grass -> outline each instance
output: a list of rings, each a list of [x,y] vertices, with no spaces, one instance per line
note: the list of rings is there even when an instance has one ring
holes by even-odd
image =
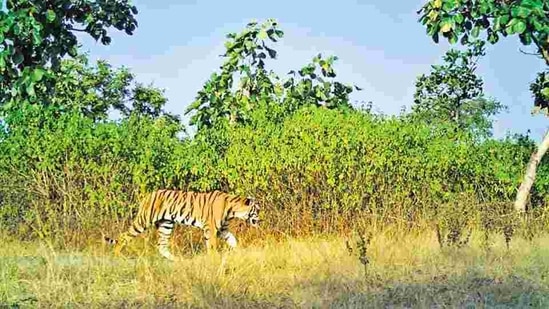
[[[239,308],[286,307],[341,307],[346,308],[369,307],[511,307],[549,307],[549,236],[542,236],[530,241],[514,238],[508,250],[502,237],[495,237],[489,249],[482,245],[481,234],[474,233],[470,245],[460,249],[440,249],[434,232],[399,237],[389,234],[376,234],[367,248],[369,263],[366,271],[357,256],[349,254],[343,236],[314,236],[306,238],[267,239],[246,245],[234,252],[207,255],[202,252],[183,254],[180,249],[183,239],[178,239],[173,251],[184,257],[182,261],[172,263],[158,258],[152,240],[137,239],[121,257],[114,256],[111,248],[92,241],[81,250],[55,250],[42,242],[23,242],[4,236],[0,241],[0,307],[159,307]]]

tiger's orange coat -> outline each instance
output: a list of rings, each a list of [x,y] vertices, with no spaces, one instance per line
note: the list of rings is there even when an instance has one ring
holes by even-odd
[[[104,237],[108,244],[116,244],[116,253],[119,253],[123,245],[132,238],[144,232],[152,225],[156,225],[159,236],[158,247],[160,254],[170,260],[174,259],[168,248],[168,244],[175,223],[197,227],[203,230],[207,250],[209,251],[217,246],[217,235],[225,240],[231,248],[236,247],[236,238],[228,230],[229,221],[235,218],[245,220],[253,226],[257,227],[259,222],[259,207],[253,198],[238,196],[219,191],[207,192],[198,192],[160,189],[149,194],[141,201],[140,207],[129,229],[119,237],[121,241]]]

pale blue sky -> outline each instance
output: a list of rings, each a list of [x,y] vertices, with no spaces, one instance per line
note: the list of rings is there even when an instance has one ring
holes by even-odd
[[[359,85],[364,90],[356,93],[351,98],[358,101],[373,101],[375,110],[388,114],[397,114],[403,105],[409,108],[413,100],[415,78],[418,74],[430,72],[430,65],[441,61],[441,57],[448,47],[446,42],[437,45],[426,35],[416,13],[424,1],[388,1],[375,0],[367,1],[340,0],[336,2],[295,0],[262,1],[162,0],[134,0],[139,12],[137,18],[140,25],[133,36],[115,32],[111,46],[103,46],[89,37],[83,40],[85,50],[89,50],[93,59],[105,59],[115,66],[125,65],[135,73],[138,81],[164,88],[169,101],[166,109],[175,113],[182,114],[204,82],[221,65],[225,33],[242,31],[248,21],[254,18],[261,22],[267,18],[276,18],[286,35],[275,47],[279,53],[278,59],[271,63],[271,68],[281,75],[306,63],[319,52],[325,55],[335,54],[340,58],[335,67],[339,80]],[[545,65],[539,58],[520,54],[518,38],[512,37],[501,40],[496,46],[488,45],[486,57],[479,63],[479,73],[485,81],[485,92],[509,106],[509,112],[498,115],[494,124],[495,137],[503,137],[507,131],[523,133],[530,129],[532,138],[539,140],[549,124],[549,120],[542,116],[531,116],[532,100],[528,84]]]

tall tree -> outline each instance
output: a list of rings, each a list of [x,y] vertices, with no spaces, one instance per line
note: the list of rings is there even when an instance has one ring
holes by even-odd
[[[421,16],[419,21],[426,26],[427,34],[431,36],[434,41],[438,43],[440,32],[453,45],[459,40],[463,44],[467,44],[470,38],[478,38],[481,32],[485,34],[484,39],[494,45],[499,41],[500,35],[504,36],[517,35],[523,45],[534,45],[537,53],[549,67],[549,7],[549,2],[544,0],[429,0],[418,12]],[[549,129],[538,147],[532,155],[528,164],[524,178],[518,191],[515,203],[515,209],[520,212],[526,211],[527,198],[535,180],[537,167],[543,156],[549,148]],[[535,111],[549,110],[549,77],[546,71],[538,74],[538,78],[531,84],[530,89],[533,93]]]
[[[226,60],[221,67],[221,73],[214,73],[198,93],[193,103],[186,109],[185,114],[194,112],[191,118],[191,125],[196,125],[199,132],[203,128],[211,128],[226,122],[230,124],[241,123],[249,121],[251,111],[256,108],[268,105],[279,114],[289,113],[300,106],[310,104],[335,108],[345,106],[350,108],[348,96],[352,91],[352,87],[333,80],[336,76],[333,66],[338,57],[332,56],[325,59],[320,54],[314,57],[312,62],[297,71],[289,71],[289,79],[283,80],[272,72],[267,70],[265,64],[265,59],[275,59],[278,53],[267,43],[276,42],[285,35],[278,27],[278,23],[273,19],[269,19],[260,25],[254,21],[247,24],[246,28],[239,34],[231,33],[226,36],[229,40],[225,43],[226,51],[223,56]],[[239,76],[238,84],[234,85],[236,76]]]
[[[492,126],[489,117],[496,114],[503,108],[502,104],[495,100],[485,97],[483,90],[483,80],[475,73],[478,59],[485,54],[484,42],[478,41],[465,51],[450,49],[443,57],[444,65],[432,65],[432,70],[428,75],[422,74],[417,78],[412,117],[427,122],[451,122],[460,130],[466,130],[473,131],[483,136],[489,136]]]
[[[138,10],[127,0],[119,0],[115,1],[105,0],[43,0],[39,1],[19,0],[7,0],[4,7],[0,12],[0,107],[5,111],[24,102],[37,103],[35,102],[47,103],[48,96],[42,97],[37,96],[36,86],[40,86],[47,90],[40,93],[46,93],[53,90],[55,82],[55,74],[59,69],[61,59],[67,54],[73,57],[78,54],[78,42],[75,32],[85,32],[106,46],[112,41],[107,31],[111,27],[122,30],[131,35],[138,25],[135,16]]]
[[[177,116],[164,111],[163,107],[168,102],[162,90],[150,85],[145,85],[135,82],[135,75],[128,69],[124,67],[115,69],[106,61],[100,59],[95,66],[90,66],[86,55],[79,55],[72,59],[65,59],[61,61],[60,69],[56,74],[54,86],[54,96],[49,98],[50,105],[60,110],[67,109],[73,109],[97,121],[107,119],[109,110],[116,110],[124,116],[134,114],[156,118],[162,116],[166,116],[173,120],[178,120]]]
[[[178,116],[167,112],[163,109],[167,101],[162,89],[157,88],[152,85],[145,85],[135,82],[135,76],[125,67],[115,69],[105,61],[99,60],[94,66],[90,65],[85,54],[61,60],[59,70],[55,72],[51,89],[40,86],[36,87],[36,97],[46,97],[49,93],[48,104],[20,106],[16,109],[12,109],[4,117],[4,121],[10,128],[19,127],[25,128],[28,124],[29,119],[33,120],[35,126],[39,127],[56,120],[63,114],[73,112],[79,113],[97,122],[107,120],[109,111],[118,111],[124,118],[133,115],[155,118],[166,117],[169,121],[181,124]]]

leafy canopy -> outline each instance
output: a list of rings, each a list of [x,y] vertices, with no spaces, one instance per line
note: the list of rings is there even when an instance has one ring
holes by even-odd
[[[418,12],[421,16],[419,21],[426,26],[427,34],[431,36],[435,42],[438,42],[440,33],[453,44],[460,40],[462,44],[468,44],[471,39],[478,38],[482,32],[487,41],[493,44],[497,43],[501,36],[505,37],[514,35],[518,36],[523,45],[534,45],[538,54],[542,56],[548,66],[549,64],[549,12],[549,2],[544,0],[429,0]],[[534,104],[536,112],[542,110],[548,111],[549,106],[549,77],[547,72],[540,72],[530,88],[535,99]]]
[[[90,66],[86,55],[80,55],[75,58],[62,60],[60,69],[56,74],[54,89],[54,96],[50,98],[50,105],[61,111],[71,109],[75,109],[86,116],[95,120],[105,120],[110,109],[120,112],[124,117],[131,114],[144,115],[155,118],[166,115],[175,120],[176,116],[167,113],[162,109],[167,102],[162,90],[151,85],[147,86],[135,82],[135,75],[126,68],[113,69],[109,63],[100,59],[95,66]]]
[[[85,32],[106,46],[112,41],[106,30],[113,27],[132,35],[137,26],[135,16],[138,10],[127,0],[83,0],[77,1],[67,0],[45,1],[7,0],[6,6],[0,13],[0,99],[3,109],[10,109],[15,102],[47,102],[48,96],[42,98],[37,94],[36,87],[41,84],[46,89],[41,93],[47,93],[53,90],[55,82],[55,73],[59,68],[61,59],[66,55],[74,57],[78,54],[78,42],[75,32]]]
[[[80,115],[94,122],[108,122],[108,112],[113,111],[119,112],[124,120],[133,116],[155,119],[163,118],[175,125],[181,125],[179,117],[163,110],[167,100],[162,90],[150,85],[145,85],[135,82],[133,74],[125,67],[114,69],[106,61],[100,60],[93,66],[89,64],[86,55],[79,55],[72,59],[62,59],[59,70],[55,73],[52,85],[53,95],[48,98],[48,104],[22,104],[15,109],[11,109],[5,116],[3,120],[10,130],[19,129],[25,130],[31,127],[44,128],[52,123],[66,121],[65,115]],[[45,87],[39,86],[36,93],[41,97],[47,95]]]
[[[194,102],[186,109],[185,114],[194,112],[189,123],[197,126],[198,132],[203,128],[223,127],[223,123],[233,124],[250,122],[252,111],[258,108],[267,108],[268,114],[276,119],[287,116],[301,106],[312,104],[329,108],[350,107],[348,95],[353,91],[352,87],[333,80],[336,76],[333,65],[337,58],[333,56],[323,59],[321,54],[314,57],[312,62],[297,71],[299,78],[293,70],[289,72],[290,78],[283,80],[272,71],[266,69],[266,59],[276,59],[277,53],[269,44],[283,38],[284,32],[278,28],[278,23],[273,19],[269,19],[261,25],[254,21],[247,24],[246,28],[239,34],[231,33],[226,36],[229,40],[225,43],[226,51],[223,56],[226,60],[220,68],[221,72],[212,74],[210,78],[198,93]],[[234,85],[238,77],[238,84]]]
[[[495,114],[504,107],[499,102],[492,99],[485,98],[483,91],[483,80],[475,74],[477,60],[485,54],[484,42],[479,41],[466,51],[451,49],[443,56],[444,65],[432,65],[432,70],[429,75],[422,74],[417,78],[412,117],[430,123],[442,121],[453,123],[458,129],[474,131],[484,136],[490,136],[491,122],[489,117]]]

